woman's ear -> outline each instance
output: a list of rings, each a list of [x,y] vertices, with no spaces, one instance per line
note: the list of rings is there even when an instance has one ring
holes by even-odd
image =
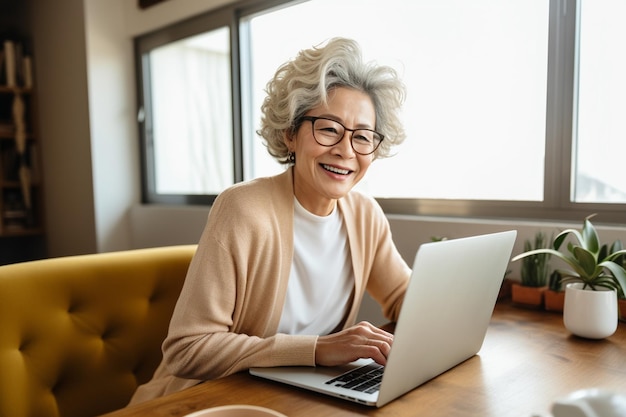
[[[284,131],[283,136],[283,141],[286,146],[290,152],[293,152],[295,147],[295,141],[296,135],[294,130],[292,129],[288,129]]]

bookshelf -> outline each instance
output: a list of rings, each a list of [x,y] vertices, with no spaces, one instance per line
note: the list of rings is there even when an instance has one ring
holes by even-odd
[[[0,203],[0,257],[0,264],[37,257],[27,253],[35,247],[40,246],[40,242],[27,240],[28,237],[42,237],[44,233],[43,216],[43,200],[42,179],[40,173],[39,139],[37,133],[35,111],[36,107],[32,73],[32,59],[25,51],[22,43],[7,39],[0,39]],[[9,257],[7,254],[18,251]]]

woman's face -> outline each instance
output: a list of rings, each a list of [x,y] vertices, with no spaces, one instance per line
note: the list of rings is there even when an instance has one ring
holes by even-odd
[[[328,216],[336,204],[336,200],[346,195],[364,176],[373,160],[373,154],[361,155],[354,152],[350,141],[351,132],[347,130],[340,142],[333,146],[326,147],[318,144],[312,133],[312,122],[307,120],[303,122],[293,137],[285,137],[285,142],[291,152],[295,152],[296,160],[294,168],[294,190],[296,198],[307,210],[320,216]],[[325,117],[339,122],[349,129],[364,128],[373,130],[376,124],[374,104],[368,95],[360,91],[344,87],[337,87],[329,92],[328,104],[310,109],[305,116]]]

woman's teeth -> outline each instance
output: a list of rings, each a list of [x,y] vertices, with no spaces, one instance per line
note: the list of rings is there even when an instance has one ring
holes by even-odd
[[[338,168],[323,164],[323,168],[331,172],[343,175],[347,175],[350,171],[345,169],[342,169]]]

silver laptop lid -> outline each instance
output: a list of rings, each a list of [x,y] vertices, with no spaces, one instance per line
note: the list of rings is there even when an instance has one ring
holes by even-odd
[[[386,403],[476,354],[481,348],[505,272],[509,262],[517,231],[507,231],[498,233],[424,244],[420,246],[414,261],[412,278],[406,293],[395,332],[396,336],[385,371],[377,405],[381,406]]]

